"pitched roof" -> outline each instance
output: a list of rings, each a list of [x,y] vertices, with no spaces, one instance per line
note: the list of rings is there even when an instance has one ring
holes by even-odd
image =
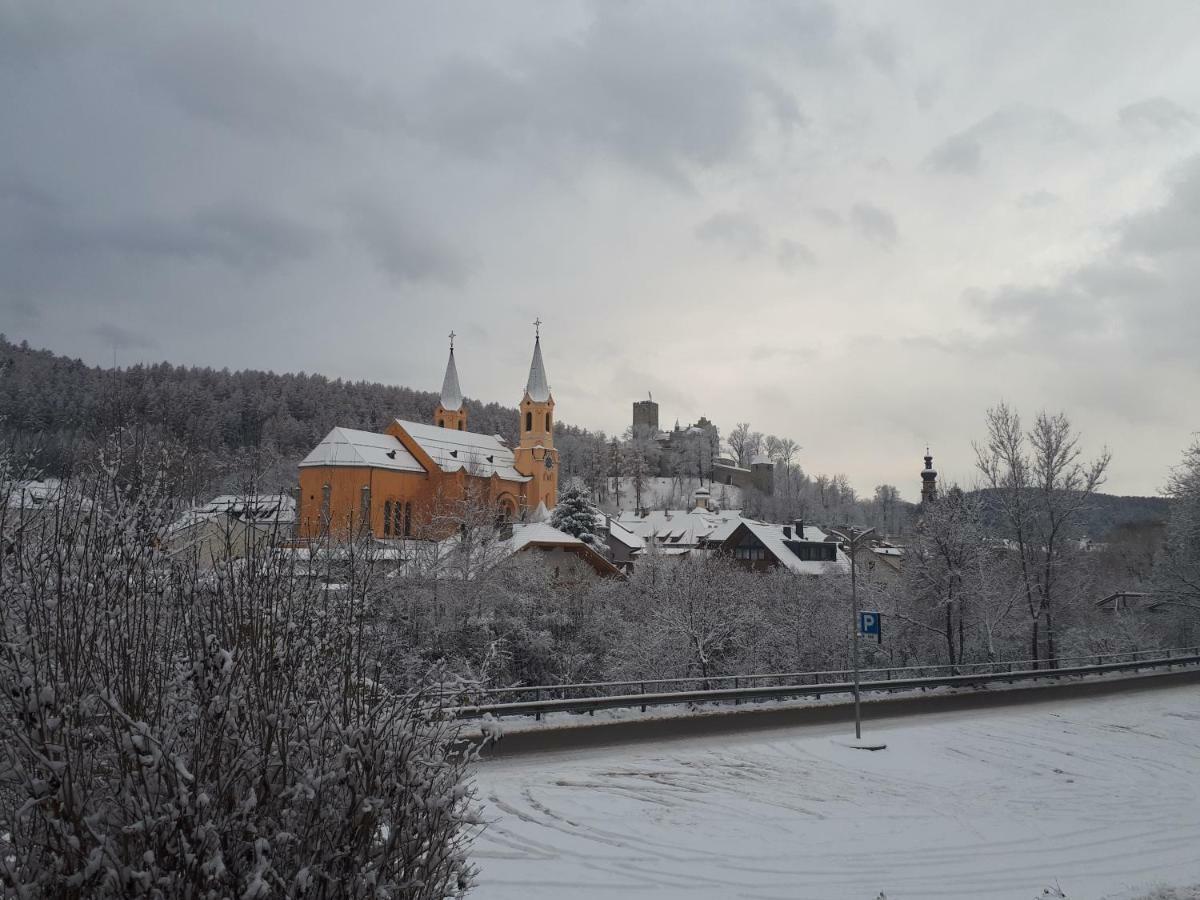
[[[500,478],[511,481],[525,482],[531,479],[516,470],[514,453],[499,437],[445,428],[397,419],[396,423],[436,462],[443,472],[454,472],[464,469],[470,474],[489,478],[494,473]]]
[[[553,549],[558,548],[578,555],[585,561],[599,574],[607,576],[619,576],[621,571],[592,546],[579,538],[562,531],[544,522],[529,524],[514,524],[512,538],[507,542],[513,554],[533,548]]]
[[[815,526],[804,526],[803,534],[794,539],[784,538],[784,526],[744,520],[738,526],[747,528],[779,563],[794,573],[815,575],[843,573],[849,573],[849,561],[846,555],[839,547],[834,550],[835,561],[820,561],[802,560],[795,550],[806,544],[825,543],[826,533]],[[732,540],[734,536],[732,532],[727,540]]]
[[[540,336],[535,342],[529,377],[525,391],[534,402],[546,402],[550,397],[550,391],[544,366],[540,345]]]
[[[457,411],[462,407],[463,399],[462,392],[460,388],[453,347],[451,347],[441,393],[440,402],[443,408],[449,411]]]
[[[402,471],[419,472],[425,471],[412,454],[392,435],[335,427],[328,434],[300,463],[300,467],[317,466],[368,466]]]

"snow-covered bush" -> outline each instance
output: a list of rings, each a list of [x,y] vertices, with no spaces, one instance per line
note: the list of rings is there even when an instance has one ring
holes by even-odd
[[[467,770],[473,754],[420,691],[396,695],[380,687],[366,609],[372,591],[372,561],[353,552],[339,558],[338,587],[296,570],[285,557],[247,545],[245,559],[230,558],[207,570],[186,552],[172,555],[164,548],[169,511],[150,490],[129,491],[110,471],[86,485],[67,486],[59,503],[37,510],[15,509],[0,489],[0,855],[0,895],[23,897],[257,898],[270,896],[436,898],[460,895],[471,883],[466,827],[475,817]]]

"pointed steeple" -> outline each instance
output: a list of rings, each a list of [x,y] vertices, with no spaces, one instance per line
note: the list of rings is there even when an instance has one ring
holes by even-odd
[[[449,334],[450,342],[450,350],[440,398],[434,414],[434,423],[439,427],[465,431],[467,415],[459,382],[454,352],[454,341],[455,335],[453,331]]]
[[[440,400],[443,408],[449,411],[456,411],[461,408],[463,401],[456,365],[453,344],[451,344],[448,361],[442,387]]]
[[[532,358],[529,377],[526,388],[526,392],[531,400],[540,403],[550,400],[550,391],[544,366],[540,344],[540,320],[534,323],[538,330],[535,339],[535,345]]]

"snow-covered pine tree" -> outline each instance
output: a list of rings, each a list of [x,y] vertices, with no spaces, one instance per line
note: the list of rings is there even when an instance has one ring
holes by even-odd
[[[595,546],[603,543],[598,534],[598,526],[602,519],[602,515],[591,502],[589,489],[580,480],[576,479],[571,481],[559,497],[550,519],[550,525],[587,543]]]

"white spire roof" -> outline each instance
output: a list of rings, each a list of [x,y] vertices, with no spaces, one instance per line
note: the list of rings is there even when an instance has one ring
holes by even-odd
[[[463,399],[456,367],[453,347],[451,347],[441,393],[440,401],[443,408],[449,411],[457,411],[462,407]]]
[[[550,392],[544,366],[540,345],[540,336],[535,339],[535,343],[528,382],[525,391],[534,402],[547,402],[550,398]]]

